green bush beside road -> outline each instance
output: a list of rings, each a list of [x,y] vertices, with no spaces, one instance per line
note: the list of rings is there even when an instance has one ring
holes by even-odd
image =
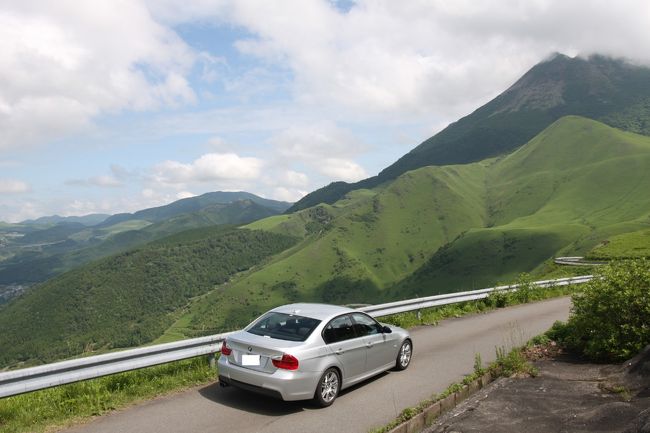
[[[646,259],[615,262],[596,270],[596,278],[584,285],[583,290],[573,296],[573,307],[568,323],[556,323],[549,332],[549,337],[565,345],[568,349],[573,350],[594,361],[622,361],[633,356],[650,343],[650,262]]]

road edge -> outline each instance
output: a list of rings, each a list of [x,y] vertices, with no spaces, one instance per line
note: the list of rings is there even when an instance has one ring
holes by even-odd
[[[453,409],[459,404],[491,383],[497,378],[491,372],[487,372],[467,384],[461,386],[459,390],[453,392],[439,399],[423,408],[421,412],[409,419],[402,422],[388,431],[388,433],[420,433],[428,426],[432,424],[437,418]]]

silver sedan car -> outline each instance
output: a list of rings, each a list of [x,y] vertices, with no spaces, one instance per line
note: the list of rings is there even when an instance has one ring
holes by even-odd
[[[223,342],[219,362],[219,382],[221,386],[232,386],[288,400],[314,399],[317,404],[323,407],[331,405],[341,390],[392,368],[403,370],[407,368],[411,360],[413,345],[409,333],[402,328],[381,324],[367,314],[348,308],[322,304],[299,303],[287,305],[276,308],[259,317],[244,329],[230,336]]]

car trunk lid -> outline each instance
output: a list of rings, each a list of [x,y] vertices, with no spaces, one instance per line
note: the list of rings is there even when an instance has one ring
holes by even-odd
[[[281,360],[283,353],[291,353],[291,349],[304,343],[271,338],[257,335],[243,331],[227,337],[227,344],[233,350],[229,357],[229,361],[234,364],[249,369],[269,373],[275,372],[278,368],[273,365],[272,360],[274,359]]]

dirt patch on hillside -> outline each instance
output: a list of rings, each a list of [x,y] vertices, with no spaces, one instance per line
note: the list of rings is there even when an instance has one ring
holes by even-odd
[[[650,346],[639,355],[626,363],[618,365],[589,364],[561,354],[549,359],[543,359],[533,362],[539,370],[539,376],[532,378],[502,378],[482,390],[443,416],[425,432],[430,433],[472,432],[535,433],[558,432],[599,432],[650,433]]]

